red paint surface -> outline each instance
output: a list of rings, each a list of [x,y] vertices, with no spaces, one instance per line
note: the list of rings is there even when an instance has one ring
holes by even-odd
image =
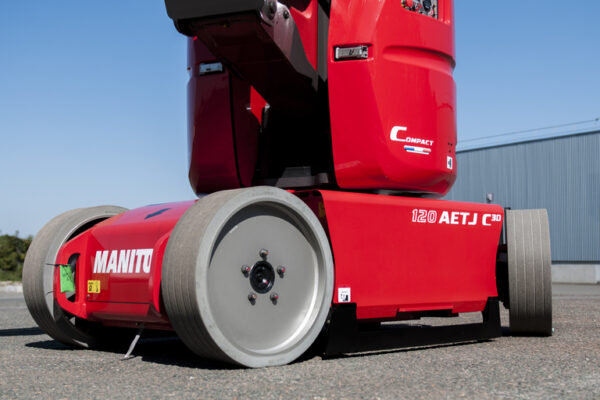
[[[501,228],[503,211],[499,206],[413,198],[330,191],[309,191],[296,194],[311,207],[325,227],[331,240],[335,264],[335,284],[334,303],[338,302],[337,289],[351,288],[351,302],[357,303],[358,319],[393,319],[403,312],[431,310],[451,310],[456,313],[482,311],[488,298],[496,296],[495,268],[496,250]],[[168,321],[162,310],[160,296],[162,261],[168,237],[180,217],[194,201],[149,206],[133,210],[103,222],[65,244],[58,255],[57,263],[66,263],[72,254],[79,253],[76,278],[76,299],[70,303],[58,289],[58,273],[55,277],[55,294],[61,307],[75,315],[109,324],[134,324],[140,322],[168,325]],[[153,248],[150,273],[93,273],[94,260],[98,251]],[[437,212],[437,221],[430,223],[413,222],[415,209]],[[87,280],[100,280],[102,289],[99,294],[87,293]],[[447,213],[456,224],[440,223],[443,212]],[[468,226],[476,213],[478,223]],[[492,222],[492,215],[499,215],[498,220]],[[148,216],[165,209],[155,216]]]
[[[262,123],[263,111],[267,103],[253,87],[250,95],[250,106],[252,114],[254,115],[260,126]]]
[[[356,0],[340,0],[332,2],[329,32],[329,49],[328,72],[333,152],[336,180],[342,189],[396,189],[443,194],[449,190],[456,177],[456,166],[451,170],[446,168],[447,156],[455,158],[456,132],[455,109],[455,85],[452,74],[454,66],[454,42],[452,1],[440,0],[438,20],[405,10],[399,0],[368,2]],[[403,148],[407,143],[392,141],[389,136],[394,125],[408,128],[401,136],[434,141],[429,155],[409,153]],[[369,45],[369,58],[365,60],[334,61],[334,47],[351,45]]]
[[[58,270],[55,275],[55,295],[61,307],[73,314],[86,319],[114,322],[123,321],[167,324],[166,316],[162,312],[160,302],[160,289],[162,262],[167,241],[173,228],[181,216],[195,201],[154,205],[131,210],[103,222],[73,239],[63,246],[57,257],[57,263],[66,264],[73,253],[80,253],[76,271],[76,295],[74,303],[69,301],[60,292],[58,285]],[[93,268],[97,251],[129,250],[132,249],[153,249],[149,275],[142,272],[122,274],[114,273],[94,273]],[[87,293],[87,280],[99,280],[101,284],[101,293]],[[160,214],[152,215],[162,210]]]
[[[302,7],[290,7],[290,13],[298,29],[307,58],[314,69],[317,70],[318,66],[317,58],[318,48],[317,38],[318,34],[318,0],[310,0],[310,2]]]
[[[337,302],[338,288],[351,288],[351,302],[356,303],[358,319],[393,319],[399,312],[448,309],[458,313],[483,310],[488,297],[497,297],[495,274],[496,252],[503,219],[494,222],[488,217],[486,222],[491,226],[438,223],[443,212],[468,212],[467,223],[472,221],[473,215],[477,212],[480,223],[484,215],[504,215],[500,206],[425,199],[328,191],[320,191],[324,204],[335,263],[335,283],[334,302]],[[424,223],[412,222],[414,209],[434,210],[438,216],[436,223]],[[456,214],[460,223],[463,216]]]
[[[193,190],[198,194],[249,186],[254,175],[258,145],[259,121],[252,111],[258,113],[261,99],[255,96],[255,110],[248,110],[251,103],[251,86],[225,69],[224,72],[199,75],[198,70],[201,63],[218,62],[201,41],[189,39],[188,44],[188,52],[189,66],[191,73],[188,85],[188,119],[189,179]]]

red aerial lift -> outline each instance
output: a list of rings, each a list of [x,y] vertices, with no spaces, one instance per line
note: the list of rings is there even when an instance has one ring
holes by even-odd
[[[552,334],[549,231],[546,210],[512,211],[493,205],[438,200],[449,191],[456,177],[456,121],[453,4],[452,0],[214,0],[165,0],[167,12],[189,43],[188,127],[190,184],[200,199],[193,201],[151,205],[129,211],[119,207],[103,206],[68,211],[49,222],[35,237],[25,261],[23,276],[24,294],[30,313],[42,329],[57,340],[72,346],[90,347],[117,333],[109,327],[173,330],[190,349],[201,356],[251,367],[287,364],[300,356],[322,335],[326,354],[491,338],[500,335],[499,300],[509,309],[511,334]],[[380,322],[416,319],[427,316],[450,317],[469,312],[483,312],[483,323],[436,328],[384,329]],[[76,287],[64,293],[59,270],[48,265],[68,265]]]

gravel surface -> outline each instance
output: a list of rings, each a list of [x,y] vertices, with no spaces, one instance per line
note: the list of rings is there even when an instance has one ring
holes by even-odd
[[[134,352],[135,357],[127,361],[119,361],[125,348],[109,351],[73,350],[52,340],[38,329],[29,315],[20,293],[0,291],[0,399],[47,398],[118,399],[185,398],[347,399],[452,398],[496,399],[501,398],[545,399],[550,398],[600,398],[600,286],[554,285],[554,336],[550,338],[521,338],[505,336],[488,342],[423,348],[326,359],[316,357],[282,367],[248,370],[202,360],[190,354],[177,339],[142,339]],[[507,313],[502,311],[503,326],[507,326]],[[429,318],[419,323],[430,323]]]

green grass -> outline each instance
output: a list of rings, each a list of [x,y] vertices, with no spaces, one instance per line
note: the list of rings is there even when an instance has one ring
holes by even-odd
[[[22,279],[22,272],[20,267],[17,271],[11,271],[1,270],[0,268],[0,281],[11,281],[20,282]]]

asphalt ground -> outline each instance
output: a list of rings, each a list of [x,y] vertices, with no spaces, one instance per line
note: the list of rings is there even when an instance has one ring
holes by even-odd
[[[142,339],[134,351],[135,357],[126,361],[119,360],[126,349],[115,349],[110,351],[74,350],[52,340],[38,329],[29,315],[21,294],[0,292],[0,399],[81,399],[228,398],[303,399],[364,399],[513,398],[534,399],[569,398],[600,399],[600,286],[555,285],[553,302],[555,334],[548,338],[504,336],[487,342],[448,345],[328,358],[316,356],[287,366],[251,370],[239,368],[200,359],[192,354],[176,339]],[[508,326],[508,314],[502,311],[503,327]],[[419,324],[431,324],[430,319],[422,319]],[[478,316],[470,316],[463,321],[471,321]],[[463,322],[452,318],[452,323]]]

